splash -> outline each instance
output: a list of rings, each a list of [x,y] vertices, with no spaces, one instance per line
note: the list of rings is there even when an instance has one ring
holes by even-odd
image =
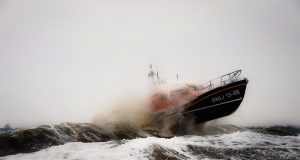
[[[147,94],[143,95],[133,95],[124,97],[123,100],[119,101],[113,105],[107,112],[103,112],[97,115],[93,119],[93,123],[112,130],[119,128],[129,127],[131,128],[154,131],[165,136],[171,136],[178,133],[179,129],[180,133],[184,134],[184,132],[190,131],[191,126],[193,126],[193,120],[186,120],[181,113],[183,109],[184,104],[192,100],[204,92],[206,90],[195,85],[177,85],[174,87],[161,87]]]
[[[152,113],[151,104],[149,100],[148,96],[140,96],[136,95],[134,96],[127,96],[113,105],[112,105],[108,111],[104,112],[98,114],[93,118],[92,123],[96,124],[109,129],[113,129],[126,126],[130,127],[139,128],[145,125],[149,120],[150,114]]]

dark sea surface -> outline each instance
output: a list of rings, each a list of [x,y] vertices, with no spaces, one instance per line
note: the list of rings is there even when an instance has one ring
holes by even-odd
[[[284,159],[299,159],[300,155],[300,128],[296,126],[247,127],[239,127],[231,125],[201,125],[192,132],[188,134],[164,134],[152,129],[139,129],[128,126],[117,127],[113,129],[104,128],[91,124],[83,124],[63,123],[59,125],[45,125],[29,129],[16,129],[4,132],[0,134],[0,160],[88,160],[111,159],[189,159]]]

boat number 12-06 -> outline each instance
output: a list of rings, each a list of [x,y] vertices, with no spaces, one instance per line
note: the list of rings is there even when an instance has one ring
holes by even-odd
[[[213,97],[212,100],[213,103],[215,103],[223,100],[227,98],[231,98],[232,97],[240,94],[240,92],[237,88],[236,90],[229,92],[226,93],[218,96],[217,97]]]

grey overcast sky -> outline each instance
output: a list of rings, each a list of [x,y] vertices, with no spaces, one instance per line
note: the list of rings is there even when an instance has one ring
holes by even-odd
[[[93,0],[89,1],[65,0],[0,0],[0,127],[9,122],[14,127],[38,125],[49,123],[53,124],[63,122],[89,122],[94,115],[109,108],[111,103],[125,94],[143,92],[147,83],[148,64],[152,63],[165,79],[173,79],[178,72],[181,80],[204,82],[225,73],[238,69],[243,69],[243,75],[250,80],[245,99],[238,111],[227,119],[230,123],[247,125],[280,124],[300,124],[300,103],[300,77],[299,73],[300,65],[300,0],[254,0],[250,1],[242,0],[209,0],[205,1],[195,0],[167,0]]]

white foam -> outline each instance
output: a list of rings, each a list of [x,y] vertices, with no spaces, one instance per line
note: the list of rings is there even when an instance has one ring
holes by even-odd
[[[0,158],[0,160],[33,160],[31,159],[40,160],[69,160],[73,159],[84,160],[88,160],[109,159],[113,160],[122,159],[126,160],[139,159],[148,159],[151,155],[154,145],[157,145],[167,150],[173,150],[191,159],[197,159],[197,157],[188,151],[187,145],[220,148],[238,148],[251,147],[257,145],[261,146],[268,145],[287,148],[292,147],[296,147],[300,148],[300,137],[284,136],[286,137],[275,136],[256,133],[248,131],[243,132],[237,132],[230,134],[210,136],[192,136],[174,137],[169,139],[153,137],[141,138],[130,140],[113,141],[92,143],[69,143],[64,145],[52,147],[38,152],[27,154],[19,154]]]

